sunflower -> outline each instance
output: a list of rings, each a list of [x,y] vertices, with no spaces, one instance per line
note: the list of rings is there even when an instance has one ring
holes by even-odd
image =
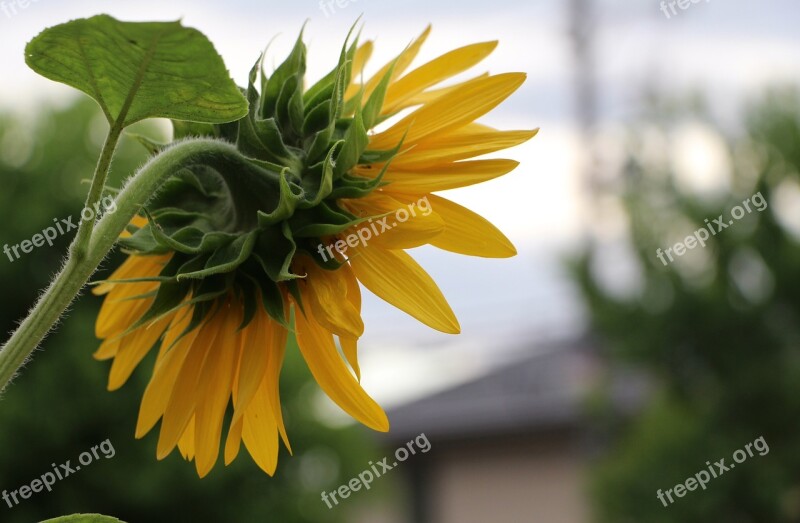
[[[236,145],[228,155],[200,155],[171,176],[119,240],[130,257],[93,291],[106,296],[96,323],[96,336],[104,341],[94,356],[101,360],[113,359],[107,388],[118,390],[152,349],[159,347],[154,368],[141,405],[135,436],[142,437],[161,422],[156,456],[161,460],[177,447],[185,459],[194,460],[199,477],[207,475],[218,461],[227,411],[232,412],[223,451],[226,465],[238,455],[242,441],[258,466],[271,475],[276,471],[280,441],[292,452],[281,412],[278,384],[288,335],[292,334],[315,380],[332,401],[358,421],[377,431],[389,431],[386,413],[361,387],[356,345],[363,332],[360,285],[434,329],[453,334],[461,330],[455,315],[433,280],[404,250],[428,244],[451,252],[493,258],[514,256],[515,248],[502,233],[482,217],[434,193],[479,183],[508,173],[519,164],[513,160],[472,158],[520,144],[534,136],[537,130],[501,131],[475,122],[518,89],[526,77],[521,73],[481,75],[442,88],[441,83],[475,66],[497,47],[494,41],[459,48],[407,72],[430,32],[430,26],[392,61],[367,80],[362,79],[374,43],[345,42],[337,66],[317,83],[305,89],[305,48],[301,35],[288,58],[268,76],[257,61],[246,89],[250,113],[238,122],[212,126],[173,121],[176,140],[206,139],[223,140]],[[154,155],[171,145],[149,144]]]

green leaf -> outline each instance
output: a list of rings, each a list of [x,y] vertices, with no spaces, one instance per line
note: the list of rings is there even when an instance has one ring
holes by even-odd
[[[209,40],[200,31],[182,26],[180,22],[121,22],[107,15],[100,15],[85,19],[78,19],[46,29],[25,46],[26,63],[36,72],[48,78],[79,89],[97,101],[111,124],[123,127],[147,118],[160,117],[204,123],[222,123],[237,120],[247,114],[247,102],[230,77],[221,58]]]
[[[118,519],[98,514],[73,514],[75,515],[63,516],[40,522],[43,523],[125,523]]]

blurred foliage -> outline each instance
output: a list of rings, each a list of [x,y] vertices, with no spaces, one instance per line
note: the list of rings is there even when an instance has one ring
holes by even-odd
[[[693,192],[677,181],[673,151],[668,149],[671,133],[684,122],[703,118],[656,106],[645,122],[633,126],[624,169],[615,183],[619,206],[624,212],[627,250],[632,260],[626,280],[638,283],[626,291],[613,288],[598,269],[604,244],[589,247],[574,268],[589,309],[592,324],[611,360],[633,365],[651,376],[655,388],[644,412],[632,419],[610,417],[604,420],[615,444],[611,452],[595,467],[592,484],[599,522],[744,522],[761,523],[800,522],[800,288],[800,98],[794,89],[774,90],[748,110],[743,131],[725,140],[729,160],[728,179],[717,192]],[[665,508],[656,496],[657,491],[670,489],[723,457],[730,465],[733,453],[763,435],[771,451],[765,456],[756,455],[699,490],[692,491]],[[655,252],[674,245],[722,214],[727,222],[732,208],[760,191],[769,205],[762,213],[755,210],[709,239],[705,248],[697,246],[665,267]]]
[[[133,438],[139,403],[154,361],[152,353],[122,390],[110,394],[105,388],[109,363],[95,361],[90,357],[99,344],[94,335],[94,320],[101,301],[87,293],[76,303],[59,328],[46,341],[0,401],[0,491],[17,489],[53,469],[50,463],[78,462],[78,455],[109,439],[116,455],[97,460],[54,485],[52,492],[39,492],[11,509],[0,500],[0,522],[27,523],[78,512],[110,514],[129,523],[222,522],[272,521],[281,523],[346,521],[347,505],[330,511],[320,499],[322,489],[330,491],[358,473],[375,454],[360,428],[335,429],[317,420],[317,389],[295,347],[289,347],[281,383],[284,413],[295,456],[282,452],[274,479],[261,472],[243,448],[239,458],[227,468],[220,460],[208,478],[198,479],[192,463],[184,462],[176,451],[162,462],[155,460],[157,429],[139,442]],[[53,219],[79,215],[88,187],[82,180],[90,177],[107,127],[98,109],[90,102],[83,101],[62,109],[44,111],[33,124],[0,115],[0,220],[1,244],[17,244],[52,224]],[[75,230],[59,238],[53,247],[44,245],[12,262],[5,254],[0,261],[3,298],[0,302],[0,330],[10,332],[57,269]],[[109,185],[116,186],[145,159],[145,150],[132,139],[124,139],[114,161]],[[100,279],[122,261],[120,252],[111,256],[95,279]],[[130,130],[157,137],[161,129],[152,124]]]

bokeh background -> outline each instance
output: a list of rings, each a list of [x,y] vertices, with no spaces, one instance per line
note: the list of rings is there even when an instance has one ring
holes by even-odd
[[[318,390],[292,349],[280,385],[295,456],[281,455],[277,477],[269,479],[246,456],[200,480],[179,455],[155,461],[155,433],[137,442],[133,437],[139,399],[149,376],[145,364],[120,392],[105,392],[107,364],[94,361],[93,322],[100,300],[85,294],[0,401],[0,489],[13,490],[109,438],[116,452],[12,508],[0,502],[0,522],[29,523],[72,512],[102,512],[129,522],[362,522],[376,523],[789,522],[800,521],[800,86],[800,6],[793,0],[697,2],[666,16],[657,0],[425,1],[342,0],[323,9],[317,0],[207,2],[7,0],[0,4],[0,244],[16,244],[80,209],[106,128],[98,108],[68,88],[39,77],[24,66],[23,45],[45,27],[102,12],[126,20],[181,20],[209,35],[240,85],[259,52],[272,40],[267,61],[280,62],[306,21],[310,79],[328,71],[350,26],[362,15],[363,37],[377,40],[371,72],[390,59],[431,22],[434,28],[419,61],[471,42],[500,39],[500,46],[478,72],[526,71],[527,83],[483,122],[504,129],[542,128],[535,140],[502,154],[523,162],[516,171],[496,181],[447,194],[498,224],[518,246],[519,256],[508,260],[469,259],[423,247],[413,253],[439,283],[462,323],[461,336],[437,334],[365,293],[365,333],[360,350],[364,387],[387,407],[394,429],[384,438],[352,425]],[[0,256],[0,330],[10,332],[60,265],[70,234],[15,261]],[[333,490],[423,432],[432,446],[330,510],[319,493]],[[758,192],[769,204],[665,267],[655,255]],[[770,449],[665,508],[655,496],[763,435]],[[146,151],[126,137],[114,162],[111,184],[117,184],[145,160]],[[166,139],[166,126],[157,122],[136,131]],[[116,254],[104,266],[120,263]]]

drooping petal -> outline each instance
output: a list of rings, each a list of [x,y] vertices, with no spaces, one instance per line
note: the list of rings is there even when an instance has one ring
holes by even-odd
[[[188,326],[192,316],[188,314],[178,318],[167,332],[162,343],[169,348],[162,360],[158,362],[154,370],[153,375],[145,390],[141,405],[135,434],[136,438],[141,438],[150,431],[164,414],[176,380],[184,361],[198,334],[200,329],[195,329],[180,337]]]
[[[295,317],[297,341],[302,354],[314,378],[327,395],[346,412],[363,424],[377,431],[386,432],[389,428],[388,420],[384,411],[363,389],[347,367],[338,352],[332,334],[311,318],[298,311]]]
[[[358,360],[358,337],[340,336],[339,338],[343,353],[347,361],[353,370],[359,382],[360,382],[361,378],[360,366]]]
[[[118,352],[120,344],[120,339],[115,337],[103,341],[98,349],[93,354],[94,358],[99,361],[104,361],[113,358]]]
[[[150,325],[144,325],[120,338],[120,347],[114,358],[109,375],[108,390],[112,391],[120,388],[128,379],[135,368],[152,348],[174,317],[174,312]]]
[[[201,372],[208,353],[216,348],[217,339],[222,327],[222,314],[216,313],[199,328],[199,332],[183,362],[176,378],[162,421],[157,450],[157,459],[163,459],[172,451],[183,433],[196,408],[198,390]]]
[[[262,311],[257,311],[251,322],[242,332],[240,366],[238,372],[238,381],[234,396],[234,415],[233,422],[244,415],[245,410],[254,396],[266,374],[270,353],[274,349],[270,345],[266,323],[267,319]]]
[[[379,297],[427,325],[442,332],[454,334],[460,332],[459,324],[452,310],[433,279],[404,251],[393,251],[370,247],[358,251],[349,261],[359,281],[368,289]]]
[[[265,376],[248,407],[243,419],[242,439],[249,452],[258,466],[272,477],[276,469],[278,457],[278,433],[276,420],[270,405],[268,394],[269,384]]]
[[[271,348],[266,373],[266,392],[269,403],[277,424],[278,429],[285,446],[291,455],[292,450],[283,420],[279,385],[281,372],[284,360],[288,336],[288,331],[281,325],[269,318],[267,324],[269,344]],[[288,316],[288,304],[286,308]]]
[[[198,475],[202,478],[210,472],[218,458],[224,414],[230,398],[234,372],[234,365],[238,362],[241,343],[240,334],[237,330],[242,320],[242,313],[238,305],[226,304],[220,313],[223,319],[214,347],[209,351],[204,363],[200,379],[201,385],[198,391],[197,404],[195,417],[196,423],[195,445],[196,451],[196,464]]]
[[[153,297],[137,298],[139,296],[145,296],[158,288],[156,283],[147,282],[145,283],[134,283],[118,284],[108,293],[102,305],[95,324],[95,336],[101,339],[119,335],[126,331],[134,322],[140,318],[153,302]]]
[[[352,269],[349,264],[344,264],[338,271],[345,280],[347,287],[347,293],[346,298],[360,314],[362,301],[361,296],[361,290],[357,279]],[[353,370],[358,380],[361,380],[360,366],[358,360],[358,355],[357,338],[344,336],[339,337],[343,353],[347,361]]]
[[[238,455],[241,447],[244,419],[243,415],[231,423],[226,441],[224,452],[224,461],[226,466],[233,462]]]
[[[347,283],[339,270],[330,271],[319,268],[315,263],[310,263],[305,266],[307,273],[306,295],[315,318],[318,323],[334,334],[355,337],[359,337],[363,334],[364,326],[359,310],[347,299]]]
[[[188,461],[192,461],[195,457],[196,454],[195,449],[196,419],[193,415],[178,443],[179,450],[183,458]]]

